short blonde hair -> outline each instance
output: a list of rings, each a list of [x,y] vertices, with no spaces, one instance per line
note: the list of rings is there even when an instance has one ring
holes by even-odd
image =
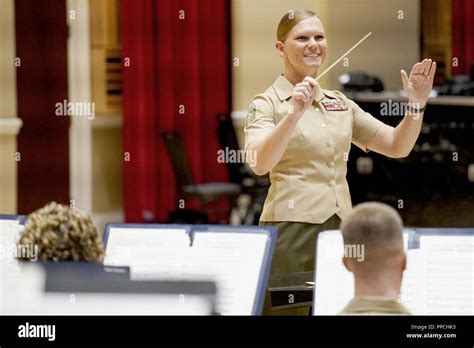
[[[299,23],[303,20],[311,17],[315,17],[319,18],[319,16],[314,12],[310,10],[304,9],[299,9],[297,10],[291,10],[286,13],[281,19],[277,31],[277,40],[283,42],[290,31]]]
[[[30,214],[27,219],[24,230],[22,232],[18,244],[21,245],[38,245],[38,260],[66,261],[87,261],[100,262],[104,254],[104,248],[98,232],[90,217],[80,210],[54,202],[51,202]],[[29,259],[25,257],[18,257],[22,259]]]
[[[403,223],[401,218],[397,211],[387,204],[375,202],[366,202],[356,206],[343,221],[340,226],[342,233],[345,245],[364,245],[368,258],[382,256],[388,258],[392,253],[396,253],[403,250]]]

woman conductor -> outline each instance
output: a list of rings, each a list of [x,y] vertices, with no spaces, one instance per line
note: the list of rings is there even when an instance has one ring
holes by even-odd
[[[351,200],[346,178],[348,153],[352,142],[365,151],[371,150],[389,157],[399,158],[408,156],[414,145],[420,132],[425,106],[432,88],[436,65],[430,58],[414,65],[409,76],[401,69],[402,86],[408,97],[407,111],[402,121],[394,128],[383,123],[364,111],[355,103],[340,92],[321,89],[315,79],[326,55],[327,43],[323,26],[318,16],[310,10],[296,10],[284,15],[278,26],[276,48],[284,63],[284,71],[266,91],[255,96],[249,108],[245,130],[245,149],[252,152],[256,160],[249,164],[254,172],[259,175],[270,173],[271,184],[260,220],[260,225],[277,226],[279,233],[271,271],[272,275],[290,273],[314,271],[316,235],[322,230],[338,229],[340,222],[351,209]],[[309,314],[307,310],[282,310],[280,314]],[[269,314],[269,303],[267,298],[263,314]]]

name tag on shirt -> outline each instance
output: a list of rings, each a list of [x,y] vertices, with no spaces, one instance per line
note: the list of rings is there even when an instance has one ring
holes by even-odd
[[[348,109],[347,105],[342,101],[341,101],[334,99],[325,99],[321,101],[321,102],[326,110],[329,111],[347,111]]]

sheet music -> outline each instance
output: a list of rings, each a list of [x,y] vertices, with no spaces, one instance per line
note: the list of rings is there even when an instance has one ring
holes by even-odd
[[[474,235],[425,235],[421,234],[419,240],[419,248],[406,250],[407,254],[407,267],[404,273],[401,292],[401,301],[413,314],[428,315],[436,314],[443,315],[474,315]],[[342,234],[337,230],[320,233],[318,241],[318,260],[317,264],[314,314],[326,314],[333,315],[339,313],[352,297],[354,288],[352,275],[345,269],[340,259],[343,253],[343,243]],[[404,238],[405,250],[408,244],[408,235],[405,229]]]
[[[18,241],[19,237],[20,229],[23,227],[20,225],[18,220],[1,220],[0,218],[0,241],[2,245],[6,245],[8,243],[15,243]]]
[[[115,237],[110,245],[110,236],[107,246],[107,250],[119,249],[108,253],[104,265],[130,266],[131,280],[156,280],[165,279],[188,280],[208,280],[215,281],[218,293],[216,307],[217,311],[222,314],[251,314],[257,291],[257,287],[265,252],[268,235],[263,233],[199,232],[194,232],[192,248],[188,234],[184,233],[166,233],[161,236],[162,229],[142,233],[140,229],[122,229],[126,231],[114,230],[111,237],[117,232],[121,232],[121,236]],[[154,234],[153,238],[150,243],[148,236]],[[172,239],[165,243],[166,235]],[[146,245],[142,245],[144,240],[148,241]]]
[[[452,314],[465,314],[470,315],[474,314],[474,236],[466,235],[467,236],[422,235],[420,238],[420,245],[421,249],[424,254],[424,292],[425,304],[424,313],[445,315]]]
[[[107,251],[104,260],[104,265],[117,266],[132,266],[130,271],[136,274],[146,274],[152,266],[155,273],[162,274],[163,277],[171,276],[178,277],[181,269],[184,258],[185,249],[189,248],[190,240],[188,235],[186,229],[173,228],[167,229],[160,229],[158,234],[156,230],[145,228],[141,229],[135,228],[116,228],[112,227],[109,231],[109,237],[107,243]]]
[[[216,282],[218,294],[216,303],[217,311],[222,314],[245,315],[251,314],[255,299],[268,236],[261,233],[195,232],[193,246],[184,270],[184,275],[188,277],[203,276]]]
[[[424,267],[425,261],[425,253],[419,248],[417,249],[411,249],[407,251],[407,266],[403,276],[401,291],[401,302],[409,309],[412,314],[421,314],[425,313],[425,302],[424,298],[425,294],[425,282],[419,279],[425,279],[426,275],[426,268]]]
[[[327,231],[319,235],[317,248],[316,277],[315,297],[314,301],[313,314],[320,315],[332,315],[340,313],[354,295],[354,283],[352,274],[346,270],[342,262],[342,258],[344,250],[342,234],[338,231]]]
[[[17,243],[20,237],[21,233],[25,226],[20,224],[18,220],[0,220],[0,258],[3,258],[7,260],[12,261],[16,258],[18,250]]]
[[[19,267],[18,262],[15,258],[17,253],[17,249],[16,244],[19,238],[20,232],[25,226],[20,225],[18,220],[5,219],[5,220],[0,219],[0,310],[2,309],[6,300],[5,293],[8,293],[14,284],[11,280],[12,278],[16,277],[19,272]]]

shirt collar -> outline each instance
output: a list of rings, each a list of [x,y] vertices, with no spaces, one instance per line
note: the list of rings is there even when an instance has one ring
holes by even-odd
[[[295,86],[282,75],[280,75],[274,82],[273,86],[281,102],[282,101],[287,100],[291,95]],[[325,94],[326,95],[332,98],[336,97],[330,92],[325,90],[319,89],[315,95],[314,100],[319,101],[325,98]]]
[[[348,313],[353,313],[376,312],[381,313],[404,314],[410,314],[409,310],[405,306],[394,299],[384,297],[376,296],[363,296],[359,297],[356,297],[352,299],[343,311],[343,312]]]

